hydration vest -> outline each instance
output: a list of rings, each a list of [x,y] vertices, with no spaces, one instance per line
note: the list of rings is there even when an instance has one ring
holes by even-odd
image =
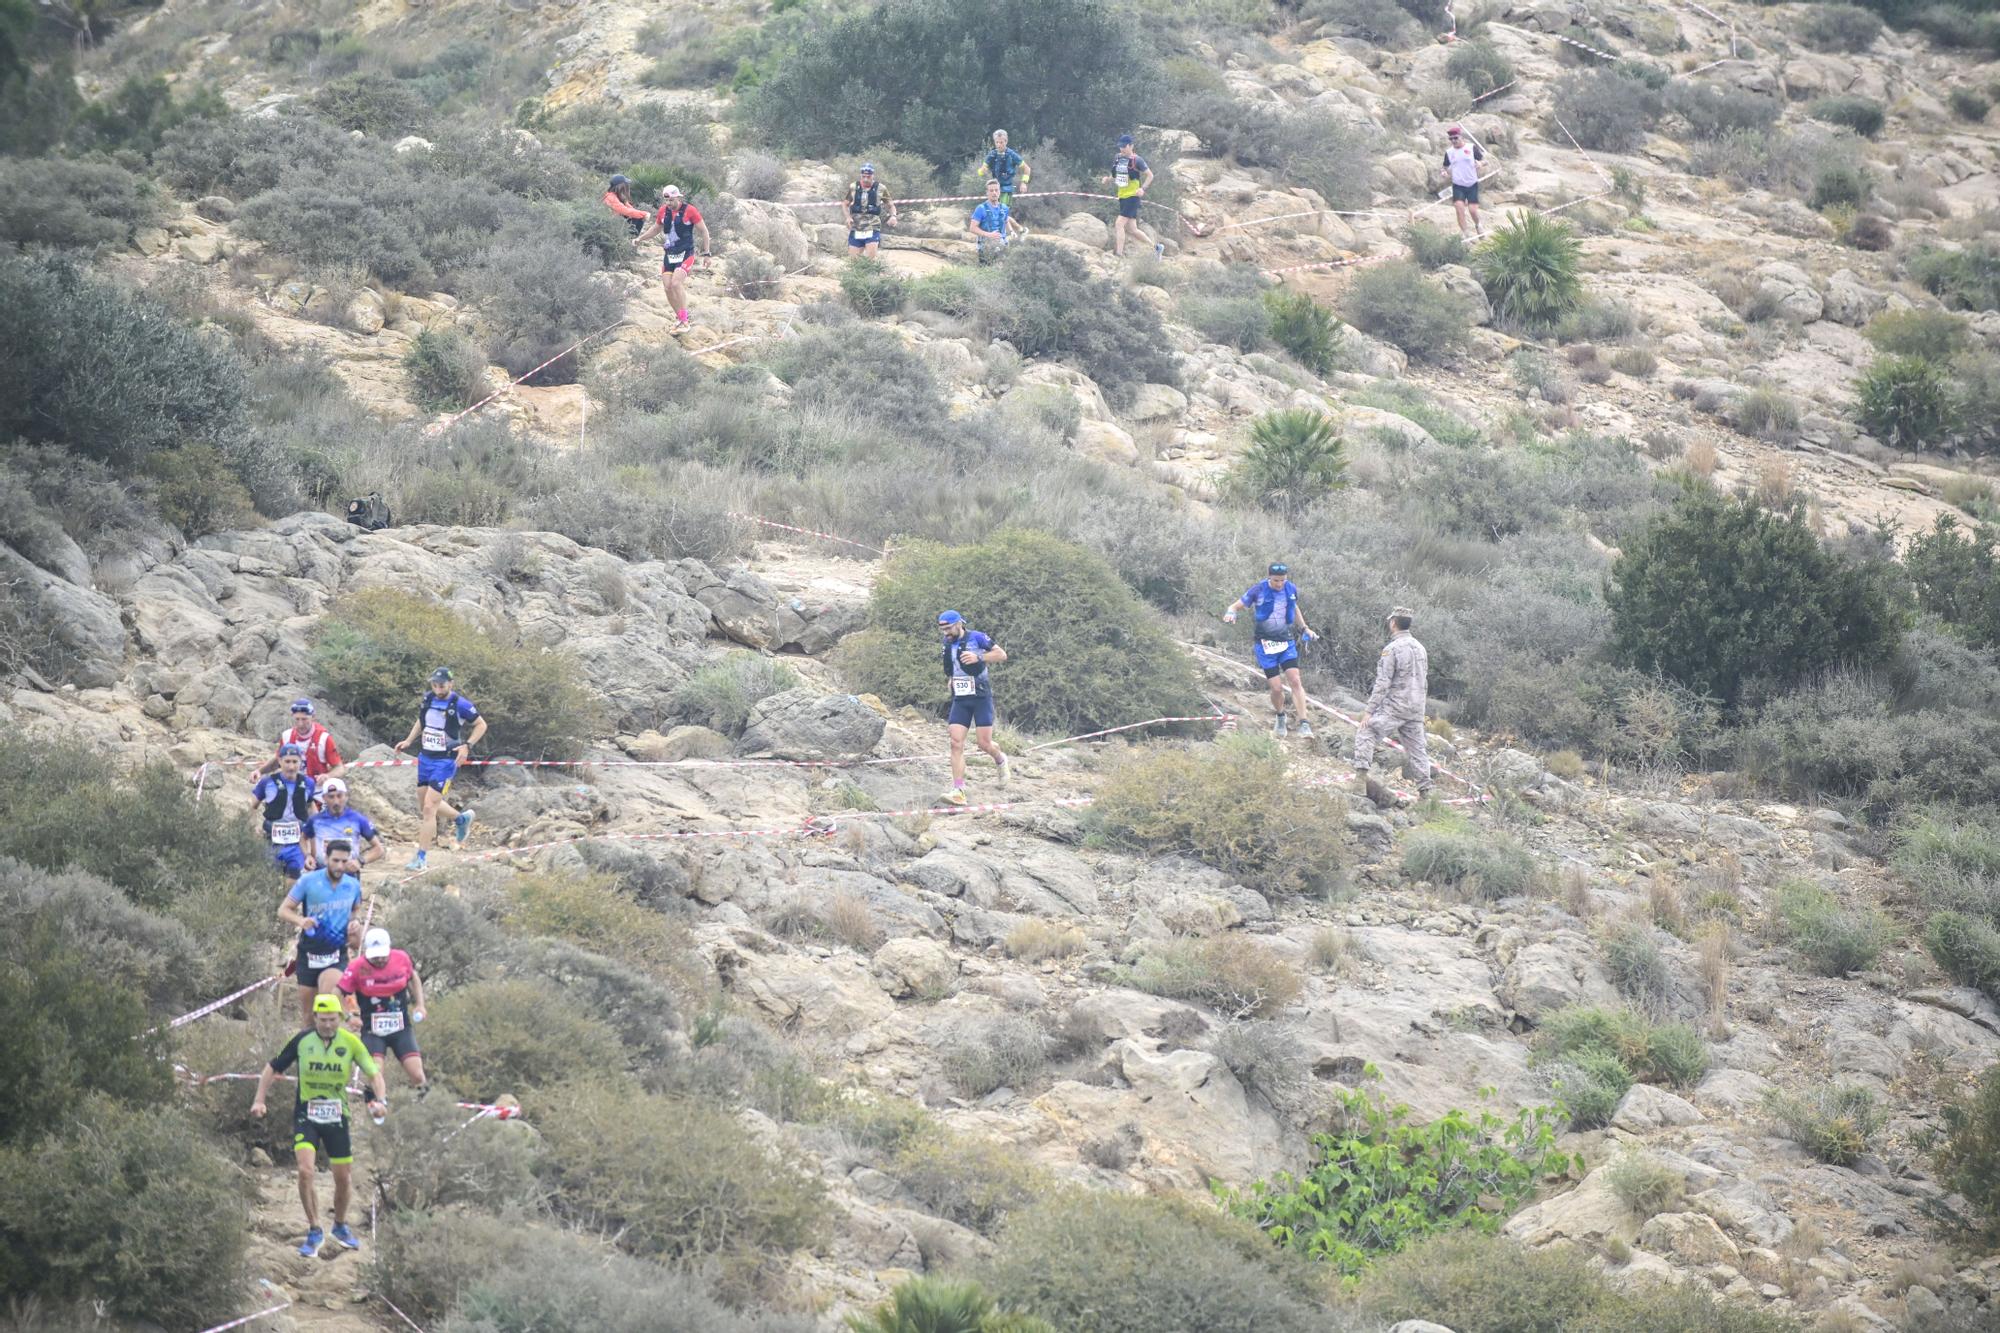
[[[418,725],[421,730],[429,730],[430,711],[435,707],[443,711],[442,728],[449,742],[445,752],[455,749],[459,741],[463,721],[456,707],[461,696],[454,690],[443,699],[439,699],[427,692],[420,701]]]
[[[881,212],[880,202],[881,187],[879,181],[875,186],[863,187],[857,182],[853,188],[850,205],[850,213],[859,213],[867,217],[878,217]]]
[[[675,210],[662,206],[660,214],[663,246],[667,254],[684,254],[693,251],[694,239],[692,229],[685,221],[688,206],[684,203]]]
[[[308,794],[309,780],[303,772],[288,791],[282,775],[272,775],[271,780],[277,789],[263,806],[263,818],[266,823],[275,823],[287,818],[287,808],[291,809],[289,818],[302,822],[311,816],[311,800]]]

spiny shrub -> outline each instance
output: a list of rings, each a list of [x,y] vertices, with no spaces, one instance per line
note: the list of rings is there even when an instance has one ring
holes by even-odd
[[[1682,1173],[1668,1166],[1658,1158],[1647,1152],[1628,1149],[1609,1169],[1607,1179],[1614,1194],[1639,1218],[1647,1219],[1676,1207],[1684,1196],[1686,1182]]]
[[[464,293],[474,301],[489,332],[488,355],[516,377],[534,372],[533,384],[556,385],[576,382],[587,362],[589,349],[568,350],[587,336],[615,321],[624,308],[625,294],[601,269],[600,261],[567,236],[524,228],[505,232],[465,276]]]
[[[1346,457],[1339,424],[1317,409],[1293,408],[1263,413],[1252,422],[1250,444],[1236,464],[1233,481],[1250,500],[1288,514],[1296,514],[1345,484]]]
[[[1518,213],[1474,252],[1473,268],[1500,318],[1539,333],[1553,330],[1581,301],[1581,249],[1571,226],[1533,213]]]
[[[936,1277],[918,1277],[901,1283],[891,1292],[888,1299],[865,1315],[849,1315],[844,1324],[849,1333],[1055,1333],[1051,1325],[1033,1317],[1006,1313],[996,1309],[992,1296],[976,1282],[954,1281]]]
[[[878,318],[899,312],[907,304],[909,297],[908,285],[900,276],[886,268],[880,260],[863,257],[848,262],[842,269],[839,280],[842,292],[856,313],[865,318]]]
[[[1921,356],[1882,356],[1873,361],[1856,386],[1860,423],[1874,436],[1893,447],[1916,450],[1939,446],[1948,439],[1957,421],[1957,404],[1949,374],[1937,363]]]
[[[1332,313],[1304,292],[1270,291],[1264,296],[1270,319],[1270,337],[1302,366],[1315,374],[1326,375],[1333,371],[1337,363],[1339,324]]]
[[[2000,1000],[2000,931],[1985,921],[1954,911],[1933,913],[1924,931],[1925,946],[1939,966],[1954,982],[1974,988]]]
[[[1872,190],[1872,180],[1866,169],[1857,163],[1833,162],[1822,167],[1814,177],[1808,201],[1812,208],[1821,210],[1837,206],[1859,207],[1865,203]]]
[[[1545,1071],[1550,1087],[1568,1110],[1572,1127],[1578,1130],[1597,1129],[1608,1124],[1634,1081],[1630,1072],[1615,1055],[1601,1049],[1584,1049],[1547,1062]]]
[[[595,729],[599,708],[574,660],[557,651],[527,651],[512,632],[497,626],[482,628],[426,598],[388,589],[370,589],[338,601],[318,626],[312,652],[316,676],[328,700],[366,723],[376,734],[402,739],[416,715],[423,682],[436,666],[450,664],[459,689],[494,720],[490,745],[504,746],[507,754],[534,757],[574,757]]]
[[[1865,138],[1874,138],[1883,128],[1886,118],[1885,109],[1881,103],[1871,98],[1857,95],[1841,95],[1816,100],[1808,106],[1807,113],[1812,119],[1846,128]]]
[[[1573,1059],[1595,1051],[1613,1056],[1639,1081],[1685,1087],[1698,1083],[1707,1071],[1709,1058],[1706,1045],[1697,1032],[1683,1024],[1660,1024],[1630,1010],[1579,1006],[1561,1010],[1544,1021],[1536,1045],[1542,1055]]]
[[[1819,51],[1854,53],[1867,50],[1878,38],[1882,30],[1882,20],[1869,9],[1853,3],[1814,4],[1806,12],[1799,26],[1799,34],[1806,44]]]
[[[1061,357],[1093,377],[1116,406],[1128,404],[1139,383],[1179,384],[1181,377],[1156,309],[1126,287],[1091,273],[1080,257],[1058,247],[1038,246],[1016,250],[992,279],[995,298],[981,307],[981,317],[993,337],[1006,340],[1026,357]]]
[[[1861,1086],[1817,1084],[1796,1092],[1772,1087],[1764,1095],[1763,1108],[1785,1134],[1820,1160],[1839,1166],[1850,1166],[1867,1151],[1886,1118],[1870,1089]]]
[[[1991,1238],[2000,1227],[2000,1064],[1993,1064],[1982,1073],[1975,1089],[1943,1106],[1944,1136],[1936,1150],[1935,1162],[1940,1180],[1970,1203],[1981,1218],[1984,1234]]]
[[[1263,296],[1267,280],[1260,274],[1241,267],[1227,266],[1201,268],[1178,300],[1181,318],[1208,340],[1245,352],[1260,350],[1269,340],[1270,314]]]
[[[1004,1085],[1019,1090],[1039,1075],[1049,1058],[1049,1041],[1040,1023],[1020,1015],[1003,1015],[953,1028],[938,1045],[942,1070],[960,1097],[979,1098]]]
[[[674,708],[687,720],[733,737],[742,735],[753,706],[766,697],[798,687],[797,675],[780,661],[747,651],[733,651],[720,661],[698,668],[674,694]]]
[[[1482,42],[1461,41],[1453,45],[1445,67],[1446,77],[1460,83],[1472,95],[1477,97],[1504,86],[1514,79],[1514,71],[1509,61],[1496,49]]]
[[[1129,983],[1136,988],[1160,996],[1208,1005],[1230,1019],[1262,1017],[1279,1011],[1298,997],[1303,982],[1298,972],[1287,960],[1251,938],[1233,933],[1208,937],[1175,939],[1151,948],[1129,974]]]
[[[1414,222],[1403,231],[1402,238],[1409,249],[1412,260],[1425,270],[1434,270],[1449,264],[1466,264],[1470,259],[1470,251],[1459,234],[1428,222]]]
[[[954,607],[1010,653],[1010,660],[991,669],[994,687],[1016,726],[1059,734],[1192,711],[1199,700],[1190,669],[1155,615],[1124,586],[1101,557],[1042,533],[1010,528],[973,547],[948,548],[927,542],[899,548],[877,581],[870,604],[870,628],[842,644],[845,669],[858,686],[894,704],[940,705],[946,697],[943,648],[934,623],[940,610]],[[1060,602],[1073,614],[1051,617],[1046,608]]]
[[[1089,820],[1119,843],[1151,853],[1189,855],[1263,892],[1304,893],[1335,883],[1345,859],[1336,830],[1344,828],[1338,801],[1319,788],[1297,789],[1287,778],[1284,757],[1266,737],[1227,737],[1209,747],[1154,750],[1123,763],[1100,787]]]
[[[1766,130],[1776,121],[1780,108],[1777,102],[1769,97],[1697,80],[1681,80],[1668,85],[1667,105],[1669,110],[1684,119],[1696,140],[1714,140],[1732,132]]]
[[[1992,107],[1992,99],[1975,89],[1960,87],[1951,90],[1948,96],[1948,103],[1955,116],[1968,122],[1979,123],[1985,120]]]
[[[1483,1108],[1475,1114],[1454,1110],[1425,1126],[1408,1124],[1408,1107],[1387,1105],[1373,1087],[1338,1093],[1334,1130],[1314,1136],[1315,1164],[1301,1179],[1284,1172],[1245,1191],[1218,1190],[1227,1207],[1286,1248],[1331,1265],[1346,1277],[1360,1274],[1378,1255],[1391,1254],[1426,1236],[1463,1228],[1495,1233],[1511,1210],[1529,1197],[1543,1177],[1566,1170],[1570,1158],[1554,1146],[1565,1115],[1558,1106],[1528,1107],[1509,1120]]]
[[[455,329],[425,330],[420,331],[403,359],[403,369],[409,378],[411,399],[428,412],[456,411],[470,405],[484,392],[486,364],[471,342]]]
[[[1474,829],[1460,820],[1441,819],[1412,831],[1405,838],[1401,865],[1405,877],[1450,885],[1489,901],[1522,894],[1534,883],[1536,874],[1533,858],[1519,843],[1508,837]]]
[[[1417,265],[1399,261],[1360,269],[1340,298],[1339,309],[1345,319],[1359,329],[1394,344],[1416,360],[1441,361],[1464,345],[1471,327],[1471,316],[1462,300],[1426,278]]]
[[[1555,87],[1554,114],[1562,124],[1553,128],[1559,136],[1564,125],[1585,149],[1622,153],[1638,146],[1665,110],[1662,94],[1642,79],[1614,69],[1592,68],[1565,76]]]
[[[1868,907],[1847,909],[1828,891],[1804,880],[1789,880],[1778,887],[1773,907],[1774,919],[1782,936],[1814,971],[1827,976],[1842,976],[1871,967],[1892,934],[1889,921],[1879,910]]]
[[[396,78],[377,74],[353,73],[325,85],[309,100],[314,111],[343,130],[359,131],[374,137],[398,137],[415,131],[429,118],[429,108],[421,97]]]
[[[1634,1003],[1650,1007],[1662,1004],[1671,992],[1672,976],[1664,955],[1654,936],[1654,927],[1646,921],[1633,921],[1619,924],[1605,937],[1603,950],[1606,974],[1620,994]]]

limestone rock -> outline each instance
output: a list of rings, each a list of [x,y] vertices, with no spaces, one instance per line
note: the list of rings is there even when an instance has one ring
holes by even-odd
[[[1469,269],[1461,265],[1444,265],[1435,272],[1434,278],[1445,290],[1460,298],[1465,305],[1475,326],[1489,325],[1492,321],[1492,312],[1490,304],[1482,286]]]
[[[1065,239],[1096,250],[1106,250],[1110,244],[1110,228],[1104,220],[1090,213],[1077,212],[1068,215],[1057,225],[1056,234]]]
[[[1638,1134],[1700,1122],[1706,1117],[1690,1103],[1671,1093],[1648,1084],[1635,1084],[1621,1101],[1610,1124],[1615,1128]]]
[[[31,563],[0,543],[0,584],[12,584],[41,604],[37,620],[71,662],[67,677],[79,686],[104,688],[116,682],[122,670],[127,639],[117,605],[104,595],[54,575]]]
[[[1824,296],[1825,317],[1843,325],[1858,326],[1865,324],[1884,308],[1887,298],[1886,293],[1867,286],[1849,269],[1843,268],[1836,271],[1828,280]]]
[[[1648,1220],[1640,1230],[1639,1243],[1654,1254],[1669,1255],[1688,1264],[1738,1263],[1740,1257],[1739,1250],[1711,1217],[1698,1212],[1662,1213]]]
[[[959,970],[957,961],[944,946],[933,940],[921,937],[906,936],[889,939],[875,952],[870,969],[880,985],[895,998],[906,998],[941,995],[949,989]]]
[[[1504,1228],[1504,1234],[1526,1245],[1537,1247],[1564,1240],[1589,1244],[1613,1237],[1629,1242],[1637,1236],[1638,1221],[1610,1187],[1608,1166],[1599,1166],[1572,1189],[1532,1204],[1509,1219]]]
[[[379,332],[384,326],[386,317],[382,298],[375,292],[364,289],[355,293],[345,306],[343,313],[343,321],[348,328],[358,333],[369,335]]]
[[[1502,1004],[1534,1021],[1572,1004],[1617,1004],[1617,994],[1596,963],[1589,941],[1567,933],[1521,947],[1507,966],[1496,992]]]
[[[220,223],[227,223],[234,220],[237,214],[237,207],[234,201],[220,195],[207,195],[197,200],[194,206],[196,213],[204,219]]]
[[[1188,400],[1183,393],[1169,385],[1142,383],[1134,390],[1132,403],[1124,414],[1130,420],[1141,422],[1178,419],[1188,410]]]
[[[751,708],[748,725],[738,744],[738,752],[746,756],[806,760],[852,757],[869,753],[880,740],[886,728],[885,718],[855,695],[821,695],[809,689],[799,688],[766,697]]]
[[[431,151],[434,146],[432,142],[418,135],[410,134],[398,140],[393,146],[393,151],[398,154],[403,154],[415,151]]]
[[[1075,437],[1076,447],[1079,453],[1105,462],[1129,466],[1137,464],[1139,457],[1137,447],[1131,435],[1115,424],[1107,421],[1084,420],[1080,422]]]
[[[1795,265],[1784,261],[1772,261],[1759,266],[1755,271],[1761,297],[1775,302],[1782,316],[1800,323],[1809,323],[1822,317],[1824,306],[1823,300],[1809,275]]]

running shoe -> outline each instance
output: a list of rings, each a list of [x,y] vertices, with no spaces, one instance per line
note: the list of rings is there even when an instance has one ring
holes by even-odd
[[[997,762],[997,781],[999,786],[1003,788],[1007,787],[1010,778],[1011,764],[1003,758]]]
[[[360,1244],[357,1238],[345,1223],[339,1223],[332,1229],[331,1236],[333,1240],[348,1250],[356,1250],[360,1248]]]
[[[427,865],[426,858],[423,853],[419,853],[402,867],[407,871],[416,871],[425,869]]]
[[[1287,734],[1287,719],[1281,712],[1274,720],[1273,735],[1278,738],[1284,738]]]
[[[1302,719],[1296,725],[1296,733],[1300,738],[1311,739],[1314,734],[1309,720]]]
[[[943,794],[940,799],[943,803],[960,807],[965,806],[968,802],[966,795],[963,790],[954,789]]]
[[[468,833],[474,819],[474,810],[468,809],[457,815],[453,826],[456,846],[462,848],[466,841]]]
[[[1155,246],[1156,257],[1164,257],[1164,243],[1156,243]]]
[[[316,1257],[325,1237],[320,1228],[313,1227],[307,1234],[298,1251],[304,1257]]]

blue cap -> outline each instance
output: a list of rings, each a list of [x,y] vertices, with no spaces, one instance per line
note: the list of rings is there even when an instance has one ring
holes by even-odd
[[[1118,143],[1119,147],[1129,146],[1134,144],[1135,140],[1131,134],[1125,134],[1120,136]]]
[[[315,712],[314,706],[308,698],[301,698],[294,701],[290,707],[290,711],[296,713],[302,712],[310,715]]]
[[[298,744],[287,744],[282,746],[279,752],[280,757],[294,757],[303,758],[305,752]]]
[[[1274,562],[1268,566],[1268,574],[1273,575],[1281,575],[1288,574],[1288,566],[1281,562]]]
[[[963,616],[955,610],[945,610],[938,616],[937,623],[941,626],[949,626],[963,623]]]
[[[861,174],[873,174],[877,171],[875,165],[871,162],[864,162],[859,169]]]
[[[431,673],[429,678],[432,683],[446,683],[453,679],[452,671],[445,667],[439,667]]]

